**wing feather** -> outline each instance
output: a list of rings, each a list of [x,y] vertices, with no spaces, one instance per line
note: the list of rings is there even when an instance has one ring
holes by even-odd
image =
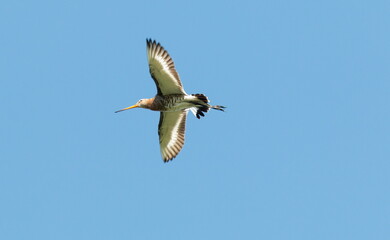
[[[181,150],[184,145],[185,137],[185,128],[187,112],[186,109],[182,111],[172,112],[160,112],[160,120],[158,129],[160,144],[160,148],[163,160],[166,162],[171,160],[176,157]]]
[[[151,76],[155,82],[157,89],[159,95],[180,94],[186,94],[184,90],[178,74],[175,68],[174,63],[172,59],[166,50],[158,43],[155,40],[147,39],[147,52],[149,67],[150,72]]]

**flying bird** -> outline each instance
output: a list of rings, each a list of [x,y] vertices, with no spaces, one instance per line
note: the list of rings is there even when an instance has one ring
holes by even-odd
[[[210,105],[207,97],[203,94],[187,94],[184,89],[171,57],[161,44],[154,40],[148,39],[146,41],[149,69],[151,76],[155,83],[157,88],[157,94],[152,98],[139,100],[135,105],[116,111],[117,112],[135,108],[144,108],[160,112],[160,117],[158,129],[160,148],[161,154],[164,162],[168,162],[177,156],[183,147],[185,138],[185,127],[187,114],[189,110],[199,119],[210,109],[214,109],[224,111],[224,106],[215,105],[215,106]]]

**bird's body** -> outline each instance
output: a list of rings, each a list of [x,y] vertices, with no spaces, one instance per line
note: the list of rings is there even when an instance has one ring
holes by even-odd
[[[150,73],[157,87],[157,92],[156,96],[152,98],[139,100],[135,105],[119,110],[118,112],[138,107],[160,112],[159,132],[161,154],[165,162],[174,159],[181,150],[184,144],[185,124],[188,110],[191,110],[198,119],[206,113],[210,108],[223,111],[223,106],[211,106],[207,97],[202,94],[187,94],[184,90],[178,74],[175,69],[173,61],[166,50],[158,43],[147,38],[147,51]]]
[[[148,99],[143,99],[143,107],[154,111],[167,112],[171,112],[195,108],[202,106],[209,108],[213,107],[199,99],[194,95],[174,94],[169,95],[164,96],[160,95],[156,95],[155,97]]]
[[[172,95],[160,96],[162,95],[157,95],[153,98],[151,100],[150,110],[165,112],[170,112],[175,111],[184,110],[192,106],[191,105],[191,104],[186,101],[185,101],[187,96],[186,95],[176,94],[170,94]]]

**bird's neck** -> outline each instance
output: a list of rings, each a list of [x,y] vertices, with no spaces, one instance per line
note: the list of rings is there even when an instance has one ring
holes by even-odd
[[[153,109],[153,105],[155,98],[155,97],[147,99],[146,98],[145,104],[145,108],[147,108],[151,110],[155,110]]]

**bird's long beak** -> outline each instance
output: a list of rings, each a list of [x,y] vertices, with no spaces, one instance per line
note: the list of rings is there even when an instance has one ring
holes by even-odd
[[[122,109],[115,112],[116,113],[130,109],[135,108],[139,107],[137,106],[139,105],[135,105],[125,108]]]

